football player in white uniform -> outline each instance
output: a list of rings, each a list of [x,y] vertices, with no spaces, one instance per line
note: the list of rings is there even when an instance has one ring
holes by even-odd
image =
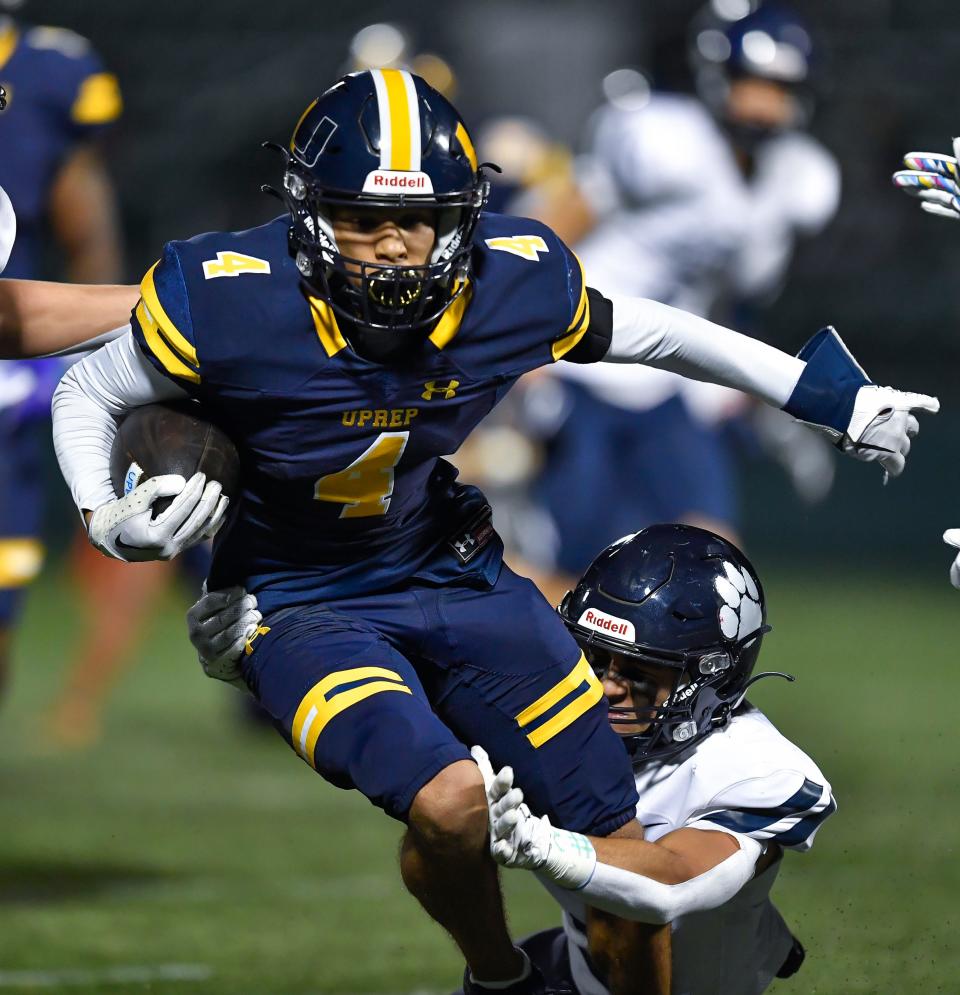
[[[905,169],[896,172],[893,176],[894,183],[906,193],[919,199],[921,208],[929,213],[960,221],[960,138],[954,138],[952,143],[954,155],[923,152],[911,152],[904,156]],[[950,566],[950,580],[954,587],[960,589],[960,552]],[[943,538],[948,545],[960,549],[960,529],[955,528],[945,531]]]
[[[649,90],[639,73],[621,70],[605,80],[608,102],[595,114],[590,151],[580,162],[580,190],[593,210],[595,227],[575,248],[594,284],[604,292],[649,297],[703,315],[713,315],[731,301],[769,299],[779,291],[798,238],[818,233],[831,219],[839,202],[840,176],[835,158],[803,129],[809,112],[801,88],[809,71],[810,39],[800,20],[772,5],[765,5],[737,21],[701,20],[691,42],[701,98]],[[746,407],[743,396],[716,386],[691,383],[661,370],[585,367],[555,370],[564,388],[563,423],[547,451],[546,469],[535,487],[554,525],[558,546],[556,565],[569,577],[580,573],[597,548],[641,522],[687,520],[732,534],[738,517],[734,468],[728,446],[717,434],[722,421]],[[778,430],[794,431],[788,445],[775,447],[778,455],[806,456],[809,462],[789,468],[796,481],[807,485],[810,499],[822,497],[832,481],[832,463],[824,452],[783,418],[762,422],[766,438]],[[586,476],[623,495],[622,508],[599,520],[589,513],[590,493],[576,484]],[[650,467],[669,459],[671,474],[651,474]]]
[[[590,959],[584,926],[587,904],[646,923],[672,923],[674,995],[754,995],[799,969],[805,953],[769,897],[784,850],[807,851],[823,821],[837,809],[830,785],[814,761],[781,734],[745,697],[748,687],[767,673],[751,676],[767,626],[763,590],[752,565],[734,545],[711,533],[686,525],[656,525],[618,541],[599,554],[559,611],[593,666],[610,706],[611,720],[633,756],[645,840],[593,840],[555,828],[529,811],[508,767],[494,774],[482,749],[473,753],[485,772],[490,810],[492,854],[503,865],[533,870],[564,909],[563,927],[531,938],[527,948],[552,980],[574,984],[581,995],[605,995],[602,972]]]
[[[16,237],[16,216],[9,198],[4,190],[0,186],[0,273],[2,273],[9,258]],[[2,87],[0,87],[0,94],[2,94]]]

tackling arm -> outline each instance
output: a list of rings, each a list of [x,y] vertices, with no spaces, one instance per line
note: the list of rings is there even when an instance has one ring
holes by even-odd
[[[54,354],[64,355],[97,347],[120,333],[138,299],[138,288],[126,286],[82,286],[34,281],[0,279],[0,359],[18,359]],[[0,273],[2,273],[14,244],[16,233],[16,216],[7,194],[0,187]],[[109,274],[102,269],[96,276],[102,279]]]
[[[522,790],[513,786],[513,772],[508,766],[495,775],[483,750],[476,747],[471,751],[484,777],[489,805],[492,856],[503,865],[533,870],[549,881],[579,892],[587,904],[625,919],[654,924],[667,924],[682,915],[715,908],[726,903],[753,877],[764,854],[762,845],[748,836],[704,823],[680,829],[653,843],[633,838],[593,838],[553,827],[545,817],[535,818],[524,803]]]
[[[67,355],[93,348],[121,334],[139,297],[139,289],[134,286],[112,285],[74,285],[36,281],[0,279],[0,359],[28,358],[53,354]]]

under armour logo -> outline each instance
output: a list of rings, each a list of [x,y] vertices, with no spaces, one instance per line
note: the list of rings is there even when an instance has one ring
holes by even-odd
[[[247,638],[245,645],[245,655],[251,655],[254,649],[253,643],[261,636],[265,635],[272,630],[269,626],[260,625],[252,635]]]
[[[455,541],[453,544],[457,552],[463,556],[464,556],[471,552],[477,545],[478,540],[474,536],[468,535],[462,539]]]
[[[456,380],[450,380],[446,385],[438,384],[437,381],[429,381],[424,384],[425,390],[420,396],[423,400],[428,401],[432,400],[436,395],[444,399],[451,399],[455,396],[456,390],[460,385],[460,382]]]

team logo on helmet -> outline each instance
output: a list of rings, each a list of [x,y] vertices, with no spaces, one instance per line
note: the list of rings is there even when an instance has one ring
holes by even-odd
[[[728,561],[723,561],[724,576],[717,576],[714,581],[715,588],[724,602],[719,609],[719,618],[721,631],[726,638],[740,642],[761,629],[763,622],[763,618],[758,588],[750,573]]]

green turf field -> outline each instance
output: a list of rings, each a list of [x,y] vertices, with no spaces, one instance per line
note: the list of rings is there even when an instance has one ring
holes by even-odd
[[[0,993],[40,991],[227,995],[449,991],[461,972],[457,954],[402,889],[394,860],[400,829],[359,797],[328,788],[270,734],[251,734],[234,722],[238,693],[204,679],[188,650],[177,599],[171,599],[147,638],[142,660],[116,693],[102,744],[79,755],[52,752],[36,716],[53,690],[74,622],[55,581],[37,587],[18,646],[15,685],[0,718]],[[813,754],[833,783],[840,807],[809,856],[788,855],[779,885],[782,910],[810,951],[807,964],[794,981],[774,987],[779,993],[922,993],[959,991],[960,955],[956,932],[958,784],[956,672],[960,598],[941,575],[918,582],[890,572],[880,577],[834,571],[829,576],[768,576],[767,589],[773,631],[761,662],[799,674],[798,683],[763,682],[752,698]],[[557,914],[533,882],[514,872],[508,884],[509,909],[517,933],[552,924]]]

